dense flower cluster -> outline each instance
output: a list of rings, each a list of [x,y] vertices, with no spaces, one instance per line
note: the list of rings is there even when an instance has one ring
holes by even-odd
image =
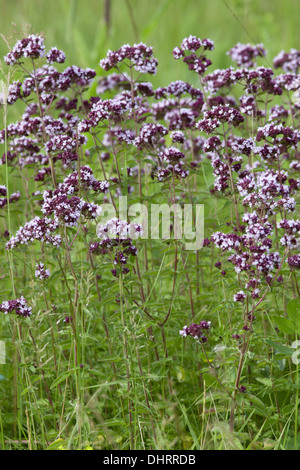
[[[124,274],[128,274],[129,270],[126,266],[129,255],[136,256],[138,251],[132,240],[136,239],[142,235],[142,228],[139,224],[131,223],[116,218],[112,218],[103,225],[99,225],[97,229],[97,235],[101,242],[93,242],[90,246],[89,250],[91,254],[100,255],[109,255],[114,267],[111,271],[116,278],[120,273]]]
[[[6,186],[2,185],[0,185],[0,209],[4,207],[8,204],[10,204],[19,200],[21,196],[20,192],[19,191],[12,193],[9,197],[8,199],[7,194],[7,190]]]
[[[148,146],[152,147],[160,138],[168,133],[168,129],[164,126],[159,124],[148,123],[144,123],[141,128],[138,136],[135,140],[134,143],[138,148],[142,148],[144,146]]]
[[[288,258],[288,263],[291,268],[293,268],[300,269],[300,255],[294,255]]]
[[[109,191],[110,184],[107,180],[101,181],[96,179],[91,168],[87,165],[80,167],[80,173],[77,171],[67,176],[62,183],[60,183],[58,188],[61,193],[68,194],[78,193],[80,189],[89,190],[96,192],[105,193]]]
[[[119,49],[115,51],[108,50],[107,57],[100,61],[100,65],[103,69],[107,71],[114,67],[116,67],[118,64],[126,59],[130,61],[135,70],[141,73],[155,74],[158,62],[153,56],[153,49],[143,43],[139,43],[132,46],[128,45],[129,44],[124,45]]]
[[[78,196],[74,196],[68,197],[68,195],[58,189],[54,191],[44,191],[42,211],[46,216],[54,215],[54,221],[55,219],[59,225],[59,222],[64,223],[67,227],[76,226],[80,217],[83,216],[87,219],[95,219],[102,211],[101,207],[96,204],[87,202]]]
[[[44,264],[41,262],[40,262],[36,264],[35,273],[35,277],[41,280],[45,280],[45,279],[49,278],[50,274],[50,270],[49,269],[45,269]]]
[[[28,244],[36,240],[43,241],[57,247],[61,244],[61,239],[60,235],[53,235],[53,232],[57,230],[59,226],[58,220],[53,220],[49,218],[41,218],[37,216],[33,219],[27,223],[17,231],[16,235],[10,238],[6,245],[6,249],[12,249],[19,245]]]
[[[6,314],[13,312],[17,315],[23,317],[28,317],[30,316],[32,312],[32,308],[28,306],[27,300],[22,296],[21,297],[21,298],[14,300],[7,300],[1,303],[0,306],[0,311],[4,312]]]
[[[55,47],[52,47],[49,51],[46,56],[47,57],[47,61],[50,65],[51,64],[55,62],[60,63],[64,63],[66,58],[65,54],[63,51],[59,50]]]
[[[262,44],[258,44],[254,46],[250,44],[245,44],[237,43],[228,53],[233,61],[237,63],[238,66],[253,67],[255,62],[252,60],[259,56],[263,57],[267,54]]]
[[[247,93],[256,95],[260,91],[267,92],[271,95],[281,95],[282,93],[281,83],[285,79],[278,80],[273,77],[274,73],[272,69],[261,66],[254,69],[243,68],[234,70],[233,67],[223,70],[217,69],[211,74],[206,75],[203,79],[207,93],[215,94],[221,90],[222,88],[229,89],[235,84],[241,84]]]
[[[209,39],[201,39],[191,35],[183,40],[179,47],[174,48],[173,55],[175,59],[181,59],[188,65],[189,69],[194,71],[201,75],[204,73],[208,66],[210,66],[212,63],[204,54],[205,51],[210,51],[214,49],[214,45],[213,41]],[[196,54],[200,49],[200,53]]]
[[[4,59],[7,65],[12,65],[16,63],[20,59],[23,57],[26,58],[32,58],[34,59],[45,56],[45,49],[44,40],[41,36],[31,35],[21,40],[16,43],[11,52],[6,55]]]
[[[198,324],[194,323],[189,326],[184,326],[182,330],[180,330],[179,334],[183,337],[191,336],[195,339],[201,341],[199,342],[205,343],[209,340],[207,338],[203,333],[203,331],[208,330],[209,330],[211,326],[211,322],[209,321],[202,321]]]
[[[103,239],[115,238],[116,239],[127,239],[128,237],[135,238],[140,237],[143,233],[141,225],[133,223],[129,223],[123,220],[119,220],[118,218],[114,217],[106,222],[104,225],[99,225],[97,228],[97,234],[98,238]]]
[[[300,53],[299,51],[295,49],[291,49],[289,53],[284,51],[281,51],[274,59],[273,64],[275,68],[281,68],[285,71],[287,72],[291,72],[295,74],[297,74],[300,66]]]

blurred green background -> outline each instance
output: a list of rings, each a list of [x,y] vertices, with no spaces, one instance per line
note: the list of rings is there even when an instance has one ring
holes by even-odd
[[[183,64],[173,59],[172,50],[186,36],[190,34],[213,39],[215,43],[215,51],[209,56],[213,61],[215,67],[225,67],[231,64],[226,52],[237,42],[263,42],[268,52],[269,65],[274,56],[282,49],[299,48],[299,0],[51,0],[0,0],[0,31],[9,41],[11,45],[28,33],[41,33],[45,35],[47,47],[56,46],[64,50],[67,55],[67,65],[75,64],[84,67],[96,67],[100,59],[105,55],[108,48],[118,48],[124,43],[143,41],[154,47],[155,56],[159,59],[160,67],[154,81],[154,85],[166,85],[169,81],[177,79],[191,79],[191,74]],[[6,43],[1,40],[0,51],[1,57],[7,53]],[[268,65],[266,59],[262,65]]]

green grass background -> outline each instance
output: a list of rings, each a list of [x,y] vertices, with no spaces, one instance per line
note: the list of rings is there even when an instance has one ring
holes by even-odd
[[[46,44],[49,48],[54,45],[64,50],[67,55],[67,65],[75,64],[84,67],[96,67],[100,59],[105,55],[108,48],[118,48],[124,43],[143,41],[154,47],[155,56],[159,59],[160,68],[153,82],[157,85],[164,85],[175,79],[191,79],[191,73],[180,62],[173,59],[172,50],[186,36],[190,34],[213,39],[215,43],[215,50],[212,57],[215,67],[225,67],[230,65],[229,57],[225,54],[236,42],[263,42],[268,52],[268,59],[271,63],[273,58],[281,49],[299,48],[299,0],[135,0],[53,0],[0,0],[0,31],[12,44],[26,33],[43,33],[46,38]],[[0,41],[0,51],[1,57],[8,51],[4,41]],[[110,3],[110,21],[105,18],[105,3]],[[268,65],[267,59],[264,65]]]

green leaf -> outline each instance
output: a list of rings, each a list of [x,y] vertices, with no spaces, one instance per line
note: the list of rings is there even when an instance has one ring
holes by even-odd
[[[262,416],[268,417],[269,415],[269,413],[265,406],[265,404],[256,396],[251,394],[247,394],[246,400],[251,402],[252,409],[256,411],[254,412],[257,413]],[[256,405],[254,408],[253,404]]]
[[[269,387],[272,387],[272,380],[268,378],[257,377],[256,380],[261,383]]]
[[[289,334],[294,334],[295,332],[294,326],[293,322],[289,319],[284,317],[276,316],[273,317],[273,318],[279,329],[281,331],[284,333]]]
[[[55,380],[54,380],[50,387],[50,389],[52,389],[56,387],[59,384],[64,381],[70,376],[74,376],[74,374],[76,370],[80,370],[80,367],[75,367],[62,374]]]
[[[289,319],[291,320],[294,326],[294,332],[300,332],[300,299],[294,299],[289,302],[287,306],[287,311]]]
[[[274,349],[275,349],[282,354],[287,357],[291,357],[295,351],[294,349],[274,342],[272,340],[266,339],[265,342]]]
[[[211,386],[219,388],[222,388],[218,381],[217,382],[217,378],[215,377],[210,373],[203,373],[203,378],[205,381],[206,387],[211,387]]]

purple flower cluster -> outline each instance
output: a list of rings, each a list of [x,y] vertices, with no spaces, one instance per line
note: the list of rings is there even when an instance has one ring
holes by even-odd
[[[107,180],[101,181],[97,180],[94,175],[92,169],[87,165],[80,167],[80,173],[77,171],[67,176],[62,183],[59,184],[59,192],[70,195],[74,193],[78,193],[80,189],[89,190],[93,191],[97,193],[107,193],[109,190],[110,184]]]
[[[1,303],[0,306],[0,311],[4,312],[6,314],[13,312],[17,315],[23,317],[28,317],[30,316],[32,312],[32,308],[28,306],[27,300],[22,296],[21,297],[21,298],[14,300],[7,300]]]
[[[168,133],[168,129],[164,126],[160,124],[148,123],[144,123],[141,128],[138,137],[134,140],[134,144],[140,149],[144,147],[153,147],[158,140],[162,137]]]
[[[100,255],[109,255],[113,263],[114,267],[111,271],[114,277],[118,277],[119,273],[128,274],[129,270],[126,266],[129,255],[137,256],[138,251],[132,240],[142,236],[142,228],[139,224],[129,223],[125,221],[114,218],[97,227],[97,234],[101,241],[99,242],[93,242],[90,246],[89,250],[91,254]]]
[[[61,239],[60,235],[53,235],[53,232],[57,230],[59,226],[58,220],[53,220],[49,218],[41,218],[37,216],[33,219],[27,223],[17,231],[16,235],[10,238],[6,245],[6,249],[13,249],[17,246],[31,243],[35,240],[40,240],[57,247],[61,244]]]
[[[24,58],[30,58],[34,59],[44,57],[45,53],[45,49],[44,40],[41,36],[31,35],[21,40],[16,43],[11,52],[6,55],[4,59],[7,65],[14,65],[19,59]]]
[[[237,43],[228,53],[233,61],[237,63],[238,66],[253,67],[255,62],[252,60],[259,56],[263,57],[267,54],[262,44],[253,45],[249,44],[245,44]]]
[[[206,343],[208,341],[207,337],[203,334],[203,331],[209,330],[211,327],[211,322],[209,321],[201,321],[199,324],[193,323],[189,326],[184,326],[182,330],[180,330],[179,334],[183,337],[185,337],[190,336],[199,341],[202,343]]]
[[[294,256],[289,257],[287,261],[290,267],[294,269],[300,269],[300,255],[292,255]]]
[[[127,44],[115,51],[109,50],[106,57],[100,61],[100,66],[106,71],[110,70],[110,69],[115,67],[122,62],[127,59],[136,71],[143,73],[155,74],[156,72],[158,62],[153,56],[153,49],[141,42],[141,43],[131,46]]]
[[[101,121],[110,120],[115,121],[119,121],[122,115],[132,109],[132,104],[131,93],[124,91],[112,99],[105,100],[97,99],[92,105],[91,110],[86,120],[84,120],[79,124],[78,128],[79,132],[88,132],[92,128],[97,126]]]
[[[240,291],[236,293],[233,298],[235,302],[244,302],[245,298],[246,300],[246,295],[244,291]]]
[[[43,197],[44,201],[42,207],[42,212],[47,216],[53,215],[54,219],[57,223],[61,222],[68,227],[76,226],[81,216],[87,219],[94,219],[101,214],[102,208],[96,204],[87,202],[78,196],[74,196],[68,197],[68,195],[59,189],[54,190],[56,191],[44,191]]]
[[[300,66],[300,51],[295,49],[291,49],[289,53],[284,51],[281,51],[274,59],[273,64],[274,68],[281,68],[285,71],[288,72],[292,72],[293,74],[297,74]]]
[[[50,277],[50,271],[49,269],[45,269],[44,264],[41,262],[40,262],[36,264],[35,273],[35,277],[41,280],[44,280]]]
[[[18,191],[14,193],[11,194],[9,198],[7,198],[7,190],[6,186],[2,185],[0,185],[0,209],[4,207],[9,203],[10,204],[19,200],[21,196],[20,192]]]
[[[103,239],[115,238],[118,239],[127,239],[128,237],[135,238],[141,237],[143,233],[141,225],[133,223],[129,223],[123,220],[119,220],[118,218],[114,217],[106,222],[104,225],[99,225],[97,229],[97,234],[98,238]]]
[[[201,75],[206,71],[207,67],[211,65],[212,63],[204,54],[205,51],[210,51],[214,49],[214,45],[213,41],[209,39],[201,39],[191,35],[183,40],[180,47],[175,47],[173,51],[173,55],[175,59],[181,59],[188,65],[189,69]],[[200,53],[196,54],[196,53],[200,48]]]
[[[226,123],[235,127],[239,126],[239,124],[243,122],[244,118],[239,111],[233,108],[229,107],[229,104],[224,106],[214,106],[209,110],[203,113],[204,118],[196,124],[196,128],[205,132],[209,134],[215,131],[215,129],[221,125],[221,123]]]
[[[66,58],[65,54],[63,51],[59,50],[55,47],[52,47],[46,55],[48,64],[51,64],[55,62],[60,63],[64,63]]]
[[[205,85],[206,92],[213,94],[219,92],[222,88],[229,89],[235,84],[241,84],[247,93],[256,95],[259,91],[263,92],[267,92],[271,95],[282,95],[282,89],[279,82],[273,78],[274,73],[272,69],[261,66],[250,70],[247,68],[237,69],[235,70],[231,67],[227,69],[217,69],[211,74],[206,75],[203,80]]]
[[[184,155],[181,151],[174,147],[166,147],[164,151],[160,153],[159,157],[162,164],[167,164],[163,168],[159,169],[157,173],[157,179],[160,181],[164,181],[170,177],[173,176],[177,178],[187,178],[189,171],[185,167],[183,159],[184,159]]]

